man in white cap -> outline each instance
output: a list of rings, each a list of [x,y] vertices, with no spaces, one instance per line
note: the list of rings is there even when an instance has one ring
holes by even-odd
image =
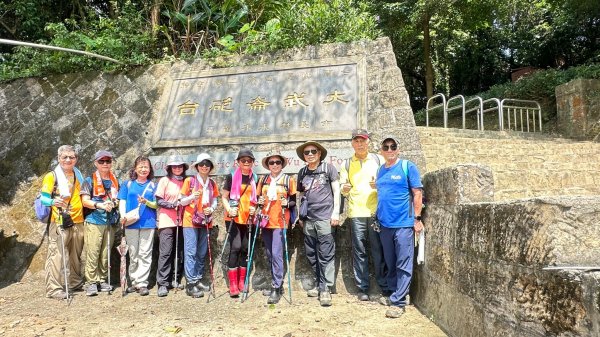
[[[379,235],[373,227],[373,215],[376,211],[377,205],[377,190],[370,187],[370,182],[374,180],[383,158],[373,153],[369,153],[370,135],[366,129],[355,129],[352,133],[351,144],[354,150],[354,155],[346,160],[340,170],[341,191],[348,201],[348,209],[347,216],[351,224],[353,264],[353,269],[356,285],[359,289],[358,299],[362,301],[369,301],[370,274],[369,269],[369,258],[367,254],[367,238],[369,243],[369,250],[373,262],[375,278],[385,297],[390,295],[385,275],[385,263],[383,259],[383,252]]]
[[[316,287],[306,292],[309,297],[319,296],[320,306],[328,306],[332,305],[331,289],[335,284],[335,250],[334,227],[339,225],[339,206],[340,202],[339,189],[339,174],[333,165],[324,162],[328,151],[317,142],[309,141],[299,146],[296,151],[298,156],[308,164],[299,171],[297,190],[300,194],[300,223],[303,227],[306,256],[315,274],[316,282]]]

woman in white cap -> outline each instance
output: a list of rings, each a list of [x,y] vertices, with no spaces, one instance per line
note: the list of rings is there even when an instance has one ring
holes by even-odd
[[[196,298],[204,297],[204,291],[210,290],[209,286],[204,285],[201,281],[203,277],[205,268],[205,259],[208,249],[208,232],[213,226],[212,215],[217,206],[217,202],[219,195],[219,191],[216,183],[209,177],[209,173],[213,170],[215,166],[210,156],[206,153],[201,153],[193,164],[193,166],[197,171],[196,175],[185,179],[181,191],[181,205],[185,206],[183,220],[184,252],[184,269],[186,280],[186,295]]]
[[[158,214],[159,252],[157,274],[158,296],[163,297],[168,295],[169,288],[174,287],[179,287],[182,269],[182,232],[178,230],[181,224],[180,217],[180,204],[179,199],[180,193],[188,166],[180,157],[176,156],[169,159],[166,169],[167,175],[159,180],[155,196],[159,207]],[[176,262],[175,268],[178,272],[173,271],[173,267]],[[174,261],[177,254],[177,261]]]
[[[296,201],[296,184],[294,179],[284,174],[283,169],[287,164],[286,160],[279,151],[271,151],[262,161],[262,166],[271,172],[261,179],[258,186],[258,190],[260,195],[258,203],[262,206],[261,214],[265,221],[261,221],[262,235],[266,254],[271,271],[272,278],[271,285],[271,291],[267,303],[272,304],[278,303],[283,292],[284,260],[284,240],[283,229],[289,225],[290,219],[290,212],[285,210],[295,207]]]
[[[148,296],[148,282],[152,261],[152,251],[156,226],[156,211],[157,205],[154,197],[156,185],[153,181],[154,173],[152,165],[148,157],[139,156],[135,159],[133,167],[129,172],[130,180],[122,184],[118,194],[121,223],[126,226],[124,230],[127,242],[130,261],[128,271],[132,286],[126,289],[128,293],[136,292],[142,296]],[[129,225],[125,225],[128,221],[126,213],[138,208],[139,219]]]
[[[228,274],[231,297],[237,297],[241,291],[244,291],[244,286],[247,269],[248,237],[248,231],[252,230],[250,221],[256,210],[255,206],[257,202],[256,189],[256,177],[253,171],[255,158],[251,150],[246,148],[240,150],[236,160],[238,167],[233,174],[226,176],[221,195],[224,207],[226,212],[225,217],[225,221],[229,221],[229,228],[228,226],[230,250],[228,261]]]

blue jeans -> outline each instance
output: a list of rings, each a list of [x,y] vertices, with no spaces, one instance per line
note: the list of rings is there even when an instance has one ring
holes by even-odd
[[[379,235],[371,226],[373,219],[370,217],[356,217],[350,218],[351,224],[352,241],[353,249],[353,269],[355,281],[357,286],[362,292],[367,293],[370,285],[369,264],[369,258],[367,254],[367,238],[368,236],[370,254],[373,260],[375,278],[379,286],[384,293],[388,291],[388,285],[385,273],[386,271],[385,262],[383,258],[383,250]]]
[[[190,283],[195,283],[202,279],[204,271],[205,259],[207,253],[208,247],[207,228],[201,228],[183,227],[184,245],[184,269],[186,280]]]
[[[387,274],[388,285],[393,292],[390,299],[392,305],[402,307],[406,306],[406,296],[409,291],[413,270],[414,246],[414,228],[388,228],[381,226],[380,236],[383,249],[385,262],[388,269]]]

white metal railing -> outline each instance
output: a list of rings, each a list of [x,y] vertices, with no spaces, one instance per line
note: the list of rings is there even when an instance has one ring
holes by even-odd
[[[478,96],[475,96],[466,100],[463,95],[456,95],[446,100],[444,94],[439,93],[428,99],[426,107],[426,126],[429,126],[429,114],[440,109],[443,114],[444,128],[448,128],[448,113],[459,110],[462,114],[462,128],[466,130],[466,118],[469,113],[475,112],[478,130],[484,130],[484,115],[491,113],[497,113],[498,117],[498,130],[505,130],[505,120],[508,130],[527,132],[542,132],[541,109],[540,105],[536,101],[515,99],[504,99],[492,98],[485,100]]]

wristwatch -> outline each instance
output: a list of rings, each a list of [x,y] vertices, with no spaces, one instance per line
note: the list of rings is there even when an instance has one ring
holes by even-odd
[[[415,215],[415,220],[420,221],[422,220],[422,216],[421,215],[417,215],[416,217]]]

